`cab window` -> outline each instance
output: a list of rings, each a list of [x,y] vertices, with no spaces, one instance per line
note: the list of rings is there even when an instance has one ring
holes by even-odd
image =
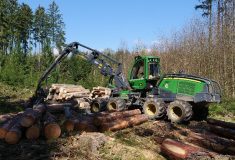
[[[160,73],[160,69],[157,62],[153,62],[155,63],[149,63],[149,76],[148,74],[149,79],[152,79],[159,78]]]
[[[144,78],[144,61],[138,61],[133,67],[131,74],[131,79],[139,79]]]

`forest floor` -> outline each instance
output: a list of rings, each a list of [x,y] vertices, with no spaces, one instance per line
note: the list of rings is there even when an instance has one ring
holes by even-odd
[[[16,160],[17,159],[51,159],[56,160],[79,159],[129,159],[127,160],[136,159],[167,159],[160,153],[160,145],[163,138],[171,138],[177,140],[181,138],[174,132],[181,128],[190,130],[190,131],[202,133],[207,131],[206,121],[199,122],[193,121],[186,125],[171,124],[170,122],[161,120],[163,121],[150,121],[135,127],[125,129],[120,131],[114,132],[96,133],[98,132],[90,133],[83,132],[83,133],[76,132],[68,133],[63,133],[59,139],[47,141],[42,137],[40,139],[32,141],[26,139],[22,139],[19,144],[13,145],[6,144],[4,141],[0,141],[0,159]],[[0,114],[11,112],[17,112],[23,110],[23,105],[28,98],[33,94],[33,90],[27,89],[17,88],[0,84]],[[210,116],[218,119],[235,122],[235,101],[225,101],[224,103],[212,105],[210,108]],[[235,157],[232,157],[224,155],[220,155],[217,159],[235,159]]]

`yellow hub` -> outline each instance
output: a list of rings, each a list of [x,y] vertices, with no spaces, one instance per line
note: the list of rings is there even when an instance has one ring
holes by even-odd
[[[173,114],[171,114],[175,120],[176,119],[181,118],[181,117],[183,114],[182,109],[180,107],[176,106],[175,106],[171,108],[171,113]]]
[[[99,103],[94,103],[93,102],[92,107],[93,112],[99,112],[100,107]]]
[[[111,110],[116,110],[117,108],[117,104],[113,102],[109,103],[108,109],[109,108]]]
[[[157,107],[153,104],[147,104],[146,111],[147,114],[151,116],[155,115],[157,111],[156,108]]]

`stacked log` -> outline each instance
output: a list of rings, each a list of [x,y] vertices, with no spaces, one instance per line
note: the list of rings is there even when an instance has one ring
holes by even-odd
[[[52,139],[57,138],[59,137],[61,132],[60,127],[56,122],[56,118],[48,112],[46,112],[47,108],[45,104],[41,104],[34,106],[34,108],[27,109],[23,112],[20,112],[6,121],[0,128],[0,139],[4,139],[8,144],[17,144],[25,132],[25,137],[28,139],[35,139],[39,138],[41,132],[43,127],[42,127],[41,123],[43,122],[44,130],[44,134],[47,139]]]
[[[46,111],[46,105],[42,104],[37,105],[34,109],[32,109],[30,108],[25,111],[20,123],[22,127],[29,127],[33,125],[37,120],[41,118],[42,114]]]
[[[137,125],[138,125],[147,121],[148,121],[148,117],[146,115],[142,114],[141,115],[137,115],[130,117],[125,117],[121,119],[113,121],[114,122],[109,122],[103,123],[100,127],[100,131],[104,132],[105,131],[115,131],[123,129]]]
[[[14,144],[18,143],[20,139],[22,136],[22,127],[19,122],[18,120],[8,131],[5,137],[5,141],[9,144]]]
[[[48,112],[47,112],[44,117],[43,119],[44,119],[43,121],[44,125],[43,123],[44,129],[44,135],[47,139],[51,140],[49,139],[55,139],[59,137],[61,133],[61,129],[59,125],[56,122],[56,117],[50,113]]]
[[[34,140],[39,138],[41,130],[41,124],[38,123],[33,125],[27,129],[25,135],[27,139]]]
[[[50,90],[49,88],[49,93],[47,97],[47,100],[62,101],[66,101],[70,100],[74,98],[88,98],[90,94],[90,91],[87,89],[86,89],[79,85],[65,84],[52,84]]]
[[[147,121],[148,117],[145,115],[141,114],[141,112],[138,108],[134,110],[125,111],[119,112],[111,112],[113,113],[107,112],[102,112],[91,115],[81,116],[80,117],[67,120],[64,122],[64,126],[65,130],[69,132],[74,130],[90,132],[99,131],[103,132],[108,131],[115,131],[138,125]]]
[[[9,114],[0,115],[0,124],[1,124],[7,121],[16,115],[15,113],[7,113]]]
[[[60,110],[64,109],[65,104],[59,105],[61,104],[50,104],[46,105],[40,104],[31,109],[27,109],[25,112],[17,114],[18,115],[14,116],[0,127],[0,138],[5,140],[8,144],[14,144],[18,142],[22,136],[25,130],[25,137],[28,139],[35,139],[39,138],[42,131],[46,139],[54,139],[59,137],[61,133],[61,129],[57,122],[56,117],[47,111],[54,110]],[[63,124],[63,126],[68,133],[74,130],[90,132],[99,131],[114,131],[137,125],[144,122],[148,120],[148,119],[145,115],[141,115],[141,111],[137,109],[137,110],[124,111],[120,112],[102,112],[89,115],[76,116],[78,112],[72,111],[72,117],[66,120]]]
[[[6,122],[0,127],[0,139],[5,139],[6,135],[9,131],[14,125],[15,123],[19,122],[20,118],[21,120],[22,114],[23,113],[21,113],[17,114],[17,115]]]
[[[111,94],[111,89],[109,88],[99,86],[97,87],[93,87],[92,91],[91,92],[91,96],[90,94],[91,98],[109,98]]]
[[[94,132],[98,131],[98,129],[96,125],[94,123],[94,116],[90,115],[90,116],[89,115],[85,116],[79,116],[78,121],[73,123],[76,125],[74,127],[75,129],[82,132],[82,131],[89,132]]]
[[[142,112],[138,109],[134,109],[136,110],[131,110],[120,112],[121,111],[117,112],[108,113],[108,114],[104,112],[99,113],[99,115],[95,116],[94,121],[94,123],[98,126],[108,122],[114,122],[115,120],[122,119],[126,117],[132,117],[130,116],[140,115],[141,113]]]
[[[73,107],[72,103],[67,102],[63,102],[61,103],[50,103],[46,104],[47,108],[47,111],[51,113],[63,113],[65,108],[65,107],[72,108]]]

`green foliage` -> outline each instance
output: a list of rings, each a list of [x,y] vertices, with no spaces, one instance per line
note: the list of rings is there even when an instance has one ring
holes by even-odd
[[[211,117],[213,117],[224,120],[229,121],[235,121],[235,100],[223,100],[223,102],[218,104],[211,104],[209,107],[209,113]]]

